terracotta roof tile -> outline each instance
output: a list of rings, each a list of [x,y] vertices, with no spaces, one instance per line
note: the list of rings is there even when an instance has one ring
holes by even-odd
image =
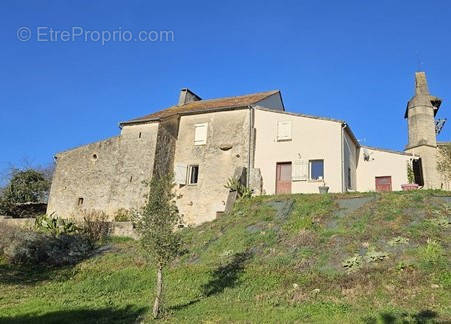
[[[245,107],[256,103],[270,96],[279,92],[278,90],[273,90],[271,91],[263,92],[232,97],[227,97],[214,99],[194,101],[180,106],[176,105],[154,113],[120,123],[121,125],[126,124],[130,124],[148,121],[157,120],[179,114],[194,112],[204,112],[224,108],[232,108]]]

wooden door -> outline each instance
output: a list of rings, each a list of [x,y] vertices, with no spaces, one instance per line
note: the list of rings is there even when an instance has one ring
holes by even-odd
[[[376,177],[375,179],[376,183],[376,191],[381,192],[393,191],[392,190],[392,185],[391,176],[384,176],[380,177]]]
[[[285,163],[277,163],[276,166],[276,194],[290,194],[291,192],[291,183],[292,167],[291,162],[287,162]]]

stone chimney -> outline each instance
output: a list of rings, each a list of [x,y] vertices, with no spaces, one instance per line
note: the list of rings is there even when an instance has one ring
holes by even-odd
[[[406,108],[405,116],[408,122],[408,143],[405,152],[411,153],[420,157],[420,166],[425,189],[441,189],[441,184],[440,176],[437,170],[437,163],[436,159],[437,149],[435,122],[434,118],[439,108],[441,103],[440,99],[430,94],[427,83],[425,72],[415,72],[415,91],[414,95],[409,101]]]
[[[183,88],[180,92],[178,104],[179,106],[190,102],[202,100],[200,97],[193,92],[187,88]]]

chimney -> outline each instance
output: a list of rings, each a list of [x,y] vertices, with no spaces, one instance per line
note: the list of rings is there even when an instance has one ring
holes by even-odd
[[[425,72],[416,72],[415,75],[415,95],[417,96],[424,95],[428,96],[429,94],[428,86],[427,84]]]
[[[190,102],[202,100],[200,97],[193,92],[187,88],[183,88],[180,92],[178,104],[180,106],[186,104]]]

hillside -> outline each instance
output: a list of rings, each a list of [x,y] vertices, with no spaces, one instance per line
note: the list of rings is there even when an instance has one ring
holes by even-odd
[[[235,322],[394,323],[429,323],[451,321],[450,221],[451,211],[451,194],[434,190],[383,194],[299,195],[258,197],[237,203],[232,213],[196,228],[183,229],[183,234],[187,242],[185,254],[167,271],[166,312],[162,322],[210,323]],[[0,264],[0,323],[97,323],[149,321],[148,307],[153,295],[154,270],[146,268],[138,252],[136,241],[113,238],[110,249],[71,268],[49,271],[27,271]]]

